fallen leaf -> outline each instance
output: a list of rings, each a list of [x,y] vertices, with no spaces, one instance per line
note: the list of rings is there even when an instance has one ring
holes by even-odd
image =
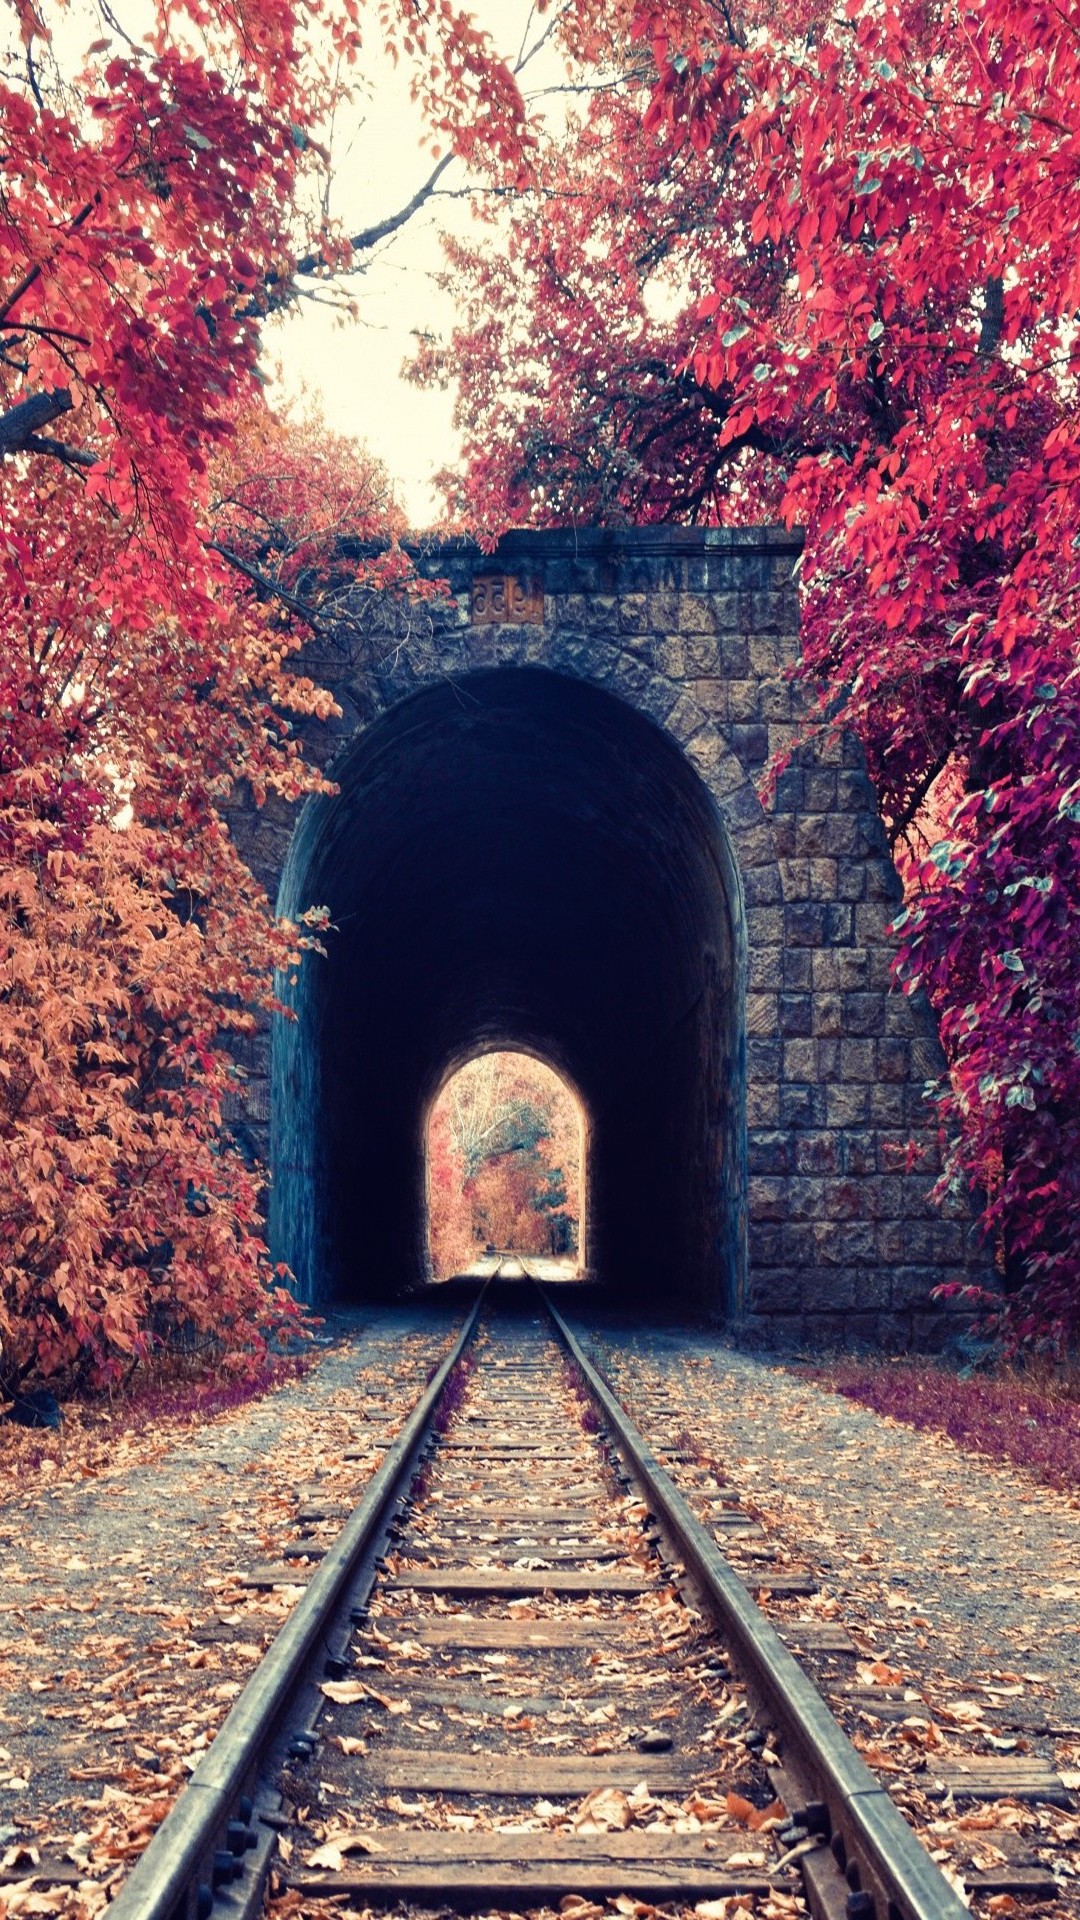
[[[344,1829],[330,1832],[321,1846],[304,1856],[304,1863],[310,1867],[320,1867],[339,1872],[348,1853],[380,1853],[385,1850],[369,1834],[356,1830]]]
[[[304,1856],[304,1864],[310,1867],[324,1868],[332,1872],[340,1872],[344,1863],[344,1855],[336,1845],[327,1843]]]
[[[6,1850],[0,1863],[0,1867],[7,1871],[37,1867],[40,1863],[40,1854],[37,1848],[23,1843],[17,1843]]]
[[[595,1833],[624,1830],[632,1824],[633,1814],[626,1794],[615,1788],[598,1788],[590,1792],[581,1802],[570,1819],[574,1832]]]
[[[728,1813],[741,1826],[751,1827],[758,1810],[747,1798],[730,1791],[726,1795],[725,1802]]]
[[[337,1704],[352,1704],[368,1697],[368,1690],[360,1681],[325,1681],[320,1683],[320,1692]]]

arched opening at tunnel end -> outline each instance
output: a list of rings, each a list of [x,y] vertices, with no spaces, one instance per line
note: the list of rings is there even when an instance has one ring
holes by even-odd
[[[580,1278],[585,1266],[588,1165],[588,1122],[584,1102],[562,1074],[530,1051],[487,1048],[450,1067],[428,1109],[424,1127],[426,1171],[427,1247],[430,1277],[439,1282],[464,1273],[492,1274],[506,1257],[527,1261],[535,1276],[559,1283]]]

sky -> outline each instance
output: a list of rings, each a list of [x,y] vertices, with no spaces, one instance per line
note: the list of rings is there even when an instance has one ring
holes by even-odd
[[[458,443],[452,427],[453,392],[423,391],[403,381],[400,373],[415,331],[448,332],[454,319],[453,301],[435,282],[443,262],[439,234],[448,224],[467,233],[470,219],[461,200],[436,199],[369,259],[365,270],[342,283],[361,308],[356,321],[305,298],[266,335],[266,359],[281,366],[272,391],[296,402],[305,391],[322,402],[325,418],[334,429],[361,438],[386,464],[412,525],[422,528],[438,516],[440,501],[432,482],[437,469],[454,461]],[[408,72],[372,59],[368,69],[371,82],[360,125],[338,133],[331,213],[352,233],[369,226],[405,205],[435,164],[424,144],[421,115],[408,99]],[[532,13],[529,0],[474,0],[469,11],[511,58],[517,54]],[[541,60],[528,69],[534,85],[559,76]],[[467,177],[457,162],[439,184],[459,188]]]
[[[432,199],[391,241],[364,256],[365,270],[342,279],[342,291],[359,304],[359,319],[307,296],[264,330],[264,365],[274,396],[301,405],[305,391],[320,402],[328,424],[365,442],[385,463],[413,527],[431,525],[442,506],[432,476],[455,459],[458,441],[452,427],[454,392],[423,391],[402,380],[401,370],[416,331],[447,334],[454,321],[454,302],[435,282],[444,262],[439,233],[446,227],[467,235],[472,225],[466,202],[455,198]],[[409,99],[407,62],[396,69],[373,40],[364,54],[365,94],[350,125],[340,121],[335,133],[331,214],[346,234],[366,229],[405,206],[435,165],[420,113]],[[552,16],[537,18],[533,0],[460,0],[477,24],[489,32],[498,51],[514,64],[524,44],[531,47]],[[74,67],[102,30],[95,0],[72,0],[53,42]],[[528,65],[521,82],[530,105],[535,91],[565,78],[558,56],[546,48]],[[124,0],[124,24],[136,40],[151,18],[145,0]],[[464,168],[456,161],[439,186],[459,190],[468,182]]]

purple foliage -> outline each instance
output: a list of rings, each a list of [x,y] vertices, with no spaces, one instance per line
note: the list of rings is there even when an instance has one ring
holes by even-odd
[[[190,1421],[237,1409],[274,1388],[304,1376],[313,1362],[308,1354],[271,1358],[252,1371],[225,1378],[205,1378],[148,1384],[134,1395],[124,1409],[124,1426],[129,1431],[142,1432],[170,1419]]]
[[[466,1396],[470,1375],[474,1364],[471,1355],[465,1353],[450,1374],[443,1388],[432,1423],[434,1431],[440,1435],[445,1435],[449,1429]]]
[[[1080,1401],[1073,1390],[1052,1378],[1042,1383],[1009,1372],[961,1378],[940,1365],[840,1362],[826,1369],[815,1369],[814,1378],[835,1392],[920,1430],[942,1432],[960,1447],[1021,1466],[1046,1484],[1071,1492],[1080,1484]]]
[[[112,1402],[108,1416],[111,1431],[137,1435],[152,1432],[168,1420],[187,1426],[239,1408],[275,1388],[302,1377],[314,1363],[312,1354],[271,1357],[249,1372],[232,1376],[186,1375],[147,1381]],[[46,1460],[59,1466],[64,1458],[62,1442],[55,1447],[39,1447],[20,1455],[21,1470],[28,1475],[40,1470]],[[102,1399],[94,1394],[83,1403],[89,1416],[89,1433],[101,1433]]]

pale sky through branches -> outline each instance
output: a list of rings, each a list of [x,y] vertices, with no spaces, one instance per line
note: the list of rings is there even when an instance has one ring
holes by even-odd
[[[310,279],[296,307],[268,323],[264,331],[263,362],[274,399],[300,400],[305,390],[321,404],[329,427],[364,441],[385,464],[412,525],[422,529],[441,512],[432,476],[456,457],[452,391],[421,390],[400,377],[417,332],[448,333],[454,318],[453,301],[436,283],[445,264],[440,232],[477,233],[463,190],[470,182],[465,168],[456,160],[439,182],[439,193],[383,245],[361,255],[362,269],[323,291]],[[410,62],[395,67],[380,47],[373,17],[362,58],[362,96],[333,129],[329,216],[349,235],[369,228],[406,206],[436,164],[421,112],[409,98]],[[532,0],[462,0],[467,10],[511,65],[543,36],[556,8],[536,17]],[[96,0],[72,0],[50,43],[70,84],[92,42],[100,43],[102,17]],[[526,98],[567,78],[561,60],[545,42],[520,77]],[[153,24],[147,0],[125,0],[119,33],[136,45]],[[0,57],[21,62],[21,45],[12,22],[0,39]],[[498,225],[482,229],[486,241],[498,245]],[[344,299],[357,304],[358,319],[341,312]],[[564,103],[557,97],[539,104],[559,112]],[[317,204],[307,210],[317,223]]]
[[[356,320],[310,298],[267,330],[264,352],[268,367],[281,366],[274,394],[297,397],[304,388],[323,405],[327,423],[336,430],[362,438],[387,466],[413,526],[431,524],[441,508],[431,477],[456,457],[457,439],[451,424],[454,393],[418,389],[401,378],[402,364],[412,350],[414,332],[447,333],[454,319],[453,301],[435,282],[445,263],[438,235],[448,227],[467,234],[473,226],[465,199],[438,197],[429,202],[397,235],[367,256],[367,267],[342,283],[360,307]],[[435,165],[418,109],[409,101],[407,65],[396,69],[373,50],[365,65],[372,86],[360,126],[336,132],[331,213],[352,234],[405,206]],[[469,10],[511,62],[517,57],[531,14],[530,0],[474,0]],[[564,77],[559,63],[544,51],[521,76],[525,92]],[[439,184],[453,191],[466,185],[467,171],[457,162]],[[549,16],[531,22],[530,46]],[[483,229],[486,241],[498,245],[498,226]]]

